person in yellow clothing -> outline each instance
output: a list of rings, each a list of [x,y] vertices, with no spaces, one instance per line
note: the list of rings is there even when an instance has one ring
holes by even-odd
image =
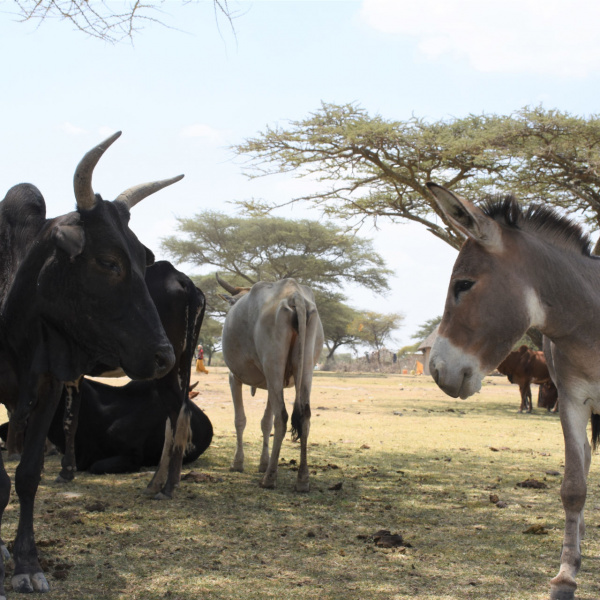
[[[423,375],[424,373],[424,365],[420,361],[416,361],[416,375]]]
[[[204,363],[204,356],[203,349],[202,345],[198,345],[197,351],[196,372],[202,372],[208,374],[208,370],[205,368]]]

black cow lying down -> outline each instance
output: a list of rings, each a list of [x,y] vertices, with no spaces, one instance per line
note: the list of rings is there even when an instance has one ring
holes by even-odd
[[[75,436],[75,453],[77,470],[100,474],[109,473],[126,473],[139,471],[141,467],[157,466],[160,462],[165,440],[165,426],[169,413],[154,381],[133,381],[121,387],[107,385],[93,380],[85,379],[81,385],[81,403],[78,426]],[[210,420],[199,407],[190,402],[192,440],[183,459],[184,463],[193,462],[208,448],[212,440],[213,430]],[[65,437],[62,420],[65,400],[63,396],[50,428],[48,437],[61,453],[65,453]],[[0,426],[0,438],[7,440],[8,422]]]

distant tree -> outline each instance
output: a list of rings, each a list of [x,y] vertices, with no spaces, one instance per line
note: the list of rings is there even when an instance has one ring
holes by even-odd
[[[415,339],[420,342],[424,340],[437,328],[441,321],[442,317],[441,315],[426,321],[420,325],[418,330],[411,336],[411,339]]]
[[[393,337],[394,330],[398,329],[404,319],[403,315],[397,313],[383,314],[371,311],[362,311],[354,320],[351,326],[351,330],[357,335],[361,342],[372,348],[377,354],[378,361],[380,364],[380,352],[385,346],[386,342],[391,341]]]
[[[213,266],[227,279],[231,275],[248,287],[261,280],[274,281],[291,277],[315,290],[339,292],[344,283],[354,283],[379,293],[389,290],[387,278],[392,272],[386,268],[384,260],[373,248],[371,240],[361,238],[333,224],[307,220],[294,220],[272,217],[256,217],[244,218],[211,211],[207,211],[190,218],[178,218],[179,235],[166,238],[162,241],[162,249],[178,262],[186,262],[200,267]]]
[[[156,23],[168,26],[164,21],[164,0],[125,0],[121,2],[108,2],[104,0],[12,0],[16,9],[16,16],[22,21],[35,21],[42,22],[53,19],[70,22],[75,29],[95,38],[114,43],[127,38],[132,39],[136,33],[139,33],[145,24]],[[229,0],[212,0],[216,18],[221,14],[231,26],[234,15],[229,5]],[[182,0],[182,5],[188,2]]]
[[[358,332],[352,329],[352,324],[359,312],[342,302],[344,297],[340,294],[316,292],[316,301],[320,317],[323,325],[324,331],[325,344],[327,351],[325,358],[325,364],[335,361],[334,354],[339,347],[345,345],[353,348],[360,340]]]
[[[201,329],[198,341],[203,347],[204,353],[207,359],[207,365],[210,365],[212,360],[213,354],[220,351],[223,325],[217,320],[209,316],[205,316]]]
[[[416,352],[417,352],[420,342],[416,342],[415,344],[409,345],[404,346],[398,350],[397,354],[398,358],[402,358],[408,354],[412,354]]]
[[[195,285],[201,289],[205,296],[206,300],[206,311],[215,319],[222,320],[228,312],[229,305],[222,300],[219,295],[225,292],[219,285],[216,279],[216,272],[213,271],[207,274],[199,275],[192,275],[191,277]],[[226,278],[232,285],[245,287],[249,285],[247,281],[233,275],[228,275]]]

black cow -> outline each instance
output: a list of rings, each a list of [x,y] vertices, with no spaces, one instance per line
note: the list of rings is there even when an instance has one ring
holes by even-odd
[[[169,414],[158,385],[153,381],[133,381],[124,386],[112,386],[84,378],[81,385],[81,405],[75,439],[76,470],[99,474],[110,473],[127,473],[139,471],[141,467],[158,466],[163,454],[164,443],[171,433],[170,420],[167,424],[167,436],[165,436],[165,424],[168,420]],[[208,448],[212,440],[213,430],[210,420],[200,408],[190,401],[189,405],[191,437],[190,444],[184,450],[183,463],[193,462]],[[65,452],[65,438],[59,406],[47,437],[61,452]],[[0,438],[5,433],[0,426]],[[60,403],[64,408],[64,397]]]
[[[4,275],[5,295],[0,311],[0,350],[13,371],[18,389],[17,400],[12,402],[11,422],[17,430],[27,428],[21,460],[16,470],[15,485],[20,504],[19,522],[14,547],[13,589],[18,592],[48,591],[49,587],[38,560],[33,528],[34,500],[39,483],[47,432],[66,381],[76,381],[82,374],[121,368],[134,380],[161,377],[173,367],[174,355],[144,281],[145,267],[153,262],[153,255],[139,241],[128,226],[130,208],[146,196],[177,181],[180,177],[130,188],[111,203],[92,192],[92,172],[102,154],[120,136],[119,132],[89,151],[78,165],[73,179],[77,211],[42,222],[44,199],[34,186],[21,184],[10,191],[5,200],[20,199],[21,210],[0,217],[0,240],[18,239],[23,223],[36,222],[37,232],[25,246],[23,254]],[[11,482],[2,463],[0,469],[0,518],[8,502]],[[3,560],[0,564],[0,597],[5,596]],[[12,251],[0,246],[0,264],[5,264],[4,253]],[[5,544],[1,542],[3,558],[7,555]]]
[[[159,464],[152,458],[143,458],[156,444],[156,423],[162,421],[158,438],[166,441],[161,463],[146,491],[159,499],[172,498],[173,489],[179,482],[184,453],[190,442],[202,449],[197,456],[210,444],[212,426],[194,412],[194,407],[189,398],[189,386],[192,359],[204,315],[205,305],[204,295],[187,276],[176,269],[168,261],[159,261],[147,269],[145,280],[168,338],[175,352],[175,363],[170,372],[163,377],[149,382],[133,382],[121,388],[82,381],[80,398],[71,386],[66,386],[65,401],[65,436],[60,439],[54,431],[49,437],[64,453],[61,472],[56,481],[65,482],[73,479],[75,469],[87,469],[96,462],[109,460],[111,472],[138,470],[140,466]],[[75,442],[75,432],[82,426],[87,433]],[[152,398],[153,403],[143,408],[144,394]],[[169,419],[165,438],[165,419]],[[208,435],[210,425],[210,436],[207,441],[202,439]],[[122,405],[117,405],[117,399],[121,399]],[[78,417],[79,410],[85,411]]]

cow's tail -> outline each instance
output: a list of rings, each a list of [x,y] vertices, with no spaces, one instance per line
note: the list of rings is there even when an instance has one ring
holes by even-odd
[[[299,293],[295,292],[292,296],[292,302],[295,306],[297,321],[297,331],[295,359],[297,362],[297,370],[294,374],[295,391],[296,393],[291,421],[292,431],[292,439],[296,440],[302,437],[303,422],[307,410],[310,417],[310,406],[302,403],[301,391],[304,375],[304,365],[306,346],[307,314],[307,310],[305,298]]]
[[[592,448],[594,451],[597,449],[600,438],[600,415],[592,414],[591,419],[591,431],[592,429],[591,442]]]

